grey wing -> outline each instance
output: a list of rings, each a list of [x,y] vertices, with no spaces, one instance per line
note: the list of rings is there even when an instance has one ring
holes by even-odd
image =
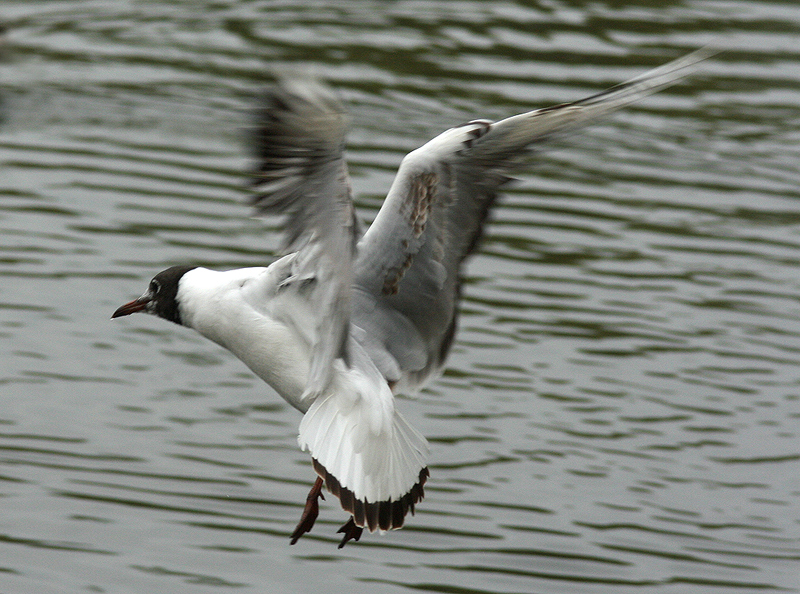
[[[297,302],[299,306],[272,313],[283,322],[294,327],[309,343],[312,350],[309,392],[318,393],[328,384],[334,358],[341,357],[347,360],[347,340],[351,306],[352,266],[357,229],[347,168],[344,157],[344,144],[347,122],[342,106],[330,90],[312,79],[285,79],[268,91],[258,112],[254,137],[257,165],[253,186],[256,193],[251,202],[257,213],[286,214],[286,250],[297,251],[287,262],[289,266],[277,288],[282,298],[275,303]]]
[[[528,112],[496,122],[474,121],[447,131],[405,157],[380,212],[359,243],[355,265],[354,315],[352,321],[357,339],[364,344],[383,373],[392,381],[402,381],[401,388],[416,388],[441,366],[449,349],[455,328],[461,263],[474,249],[498,191],[531,148],[558,134],[568,132],[676,82],[692,72],[696,64],[714,53],[709,50],[700,50],[610,89],[576,102]]]

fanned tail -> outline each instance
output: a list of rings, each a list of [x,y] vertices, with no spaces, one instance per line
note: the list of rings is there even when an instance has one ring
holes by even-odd
[[[406,516],[424,496],[424,485],[429,473],[427,466],[428,441],[394,409],[394,398],[388,385],[373,365],[367,372],[353,367],[337,377],[340,381],[348,383],[347,389],[333,389],[315,400],[301,421],[298,440],[301,448],[311,453],[315,470],[324,480],[329,491],[339,498],[343,509],[352,514],[355,524],[373,531],[401,528]]]

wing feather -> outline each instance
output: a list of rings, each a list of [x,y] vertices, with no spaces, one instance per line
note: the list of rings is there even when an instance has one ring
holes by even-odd
[[[675,83],[696,70],[697,63],[713,55],[714,51],[705,49],[695,52],[605,91],[575,102],[527,112],[496,122],[479,120],[448,130],[405,157],[381,210],[358,244],[357,260],[354,264],[355,283],[353,324],[370,342],[370,349],[382,370],[392,381],[403,381],[399,389],[414,389],[440,368],[449,349],[455,327],[460,284],[459,275],[462,262],[475,249],[488,213],[500,189],[531,149],[557,135],[572,131],[594,120]],[[413,362],[408,358],[409,344],[424,344],[422,361]]]
[[[284,303],[299,302],[303,306],[287,307],[274,315],[296,328],[310,342],[311,352],[310,377],[307,391],[309,396],[320,394],[330,381],[334,359],[348,359],[347,344],[351,306],[352,265],[357,228],[348,173],[344,157],[344,144],[347,122],[342,106],[331,91],[317,82],[309,79],[284,79],[268,91],[258,112],[254,138],[257,163],[253,185],[256,193],[251,201],[257,213],[286,214],[285,248],[296,252],[290,259],[291,266],[278,291],[285,296]]]

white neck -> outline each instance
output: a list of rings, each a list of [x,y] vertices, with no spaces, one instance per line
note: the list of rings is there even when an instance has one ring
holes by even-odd
[[[241,360],[258,376],[270,385],[291,405],[305,413],[310,403],[301,400],[307,382],[310,360],[309,349],[299,337],[285,325],[273,319],[257,306],[260,292],[269,291],[269,269],[260,267],[218,272],[199,267],[188,272],[180,280],[177,296],[182,322],[230,351]]]

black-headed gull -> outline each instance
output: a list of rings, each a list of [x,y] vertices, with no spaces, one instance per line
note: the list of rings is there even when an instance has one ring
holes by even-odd
[[[524,113],[496,122],[477,120],[452,128],[406,156],[374,222],[363,235],[355,213],[344,152],[347,119],[339,102],[327,88],[311,80],[285,79],[267,93],[256,131],[258,166],[253,204],[258,212],[287,214],[287,254],[270,265],[219,272],[196,266],[176,266],[155,275],[143,296],[116,309],[113,318],[144,311],[193,329],[232,352],[303,415],[299,430],[299,446],[310,453],[317,476],[301,520],[292,536],[292,544],[315,524],[323,483],[351,516],[342,529],[341,547],[350,539],[358,540],[365,526],[369,531],[398,529],[423,496],[429,450],[426,439],[396,411],[394,393],[416,391],[442,368],[455,334],[462,262],[475,249],[485,218],[501,187],[531,148],[556,134],[569,131],[679,81],[711,53],[701,50],[598,94],[579,101]]]

